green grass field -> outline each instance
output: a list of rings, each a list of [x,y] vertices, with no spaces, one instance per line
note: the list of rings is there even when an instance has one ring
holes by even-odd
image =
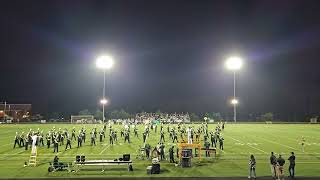
[[[224,140],[224,151],[218,151],[218,155],[217,159],[209,158],[203,158],[200,163],[195,157],[192,162],[193,166],[189,168],[176,167],[168,161],[162,161],[161,166],[162,174],[152,176],[162,177],[179,176],[247,176],[248,172],[248,162],[250,154],[254,154],[257,161],[257,176],[270,176],[269,156],[271,151],[282,154],[287,161],[290,151],[294,151],[296,155],[296,176],[320,176],[320,125],[302,124],[227,124],[226,128],[222,133]],[[64,151],[64,146],[59,147],[59,152],[57,154],[62,162],[73,162],[76,155],[85,155],[87,160],[94,159],[113,159],[121,157],[125,153],[130,153],[133,161],[134,172],[128,172],[125,167],[123,170],[112,168],[104,172],[98,171],[80,171],[76,173],[59,172],[49,173],[47,171],[49,163],[56,154],[52,152],[54,148],[38,147],[38,160],[37,167],[23,167],[24,162],[29,160],[30,150],[26,151],[22,148],[13,148],[15,132],[26,132],[31,128],[36,130],[38,127],[46,132],[54,126],[57,128],[68,128],[70,133],[73,126],[77,127],[77,132],[84,125],[56,124],[27,124],[25,125],[0,125],[0,178],[45,177],[60,177],[64,178],[75,177],[95,177],[118,176],[146,176],[146,167],[152,163],[146,160],[137,160],[136,156],[139,145],[142,145],[142,139],[143,125],[139,126],[139,139],[133,137],[133,130],[131,133],[131,144],[125,143],[123,138],[119,138],[119,142],[112,146],[109,145],[109,140],[107,137],[103,143],[97,142],[97,146],[91,147],[89,141],[89,137],[87,134],[87,141],[84,147],[80,148],[76,148],[76,141],[73,141],[71,150]],[[157,135],[152,131],[147,141],[153,148],[160,139],[159,128]],[[300,141],[303,135],[306,139],[305,152],[302,152]],[[168,132],[166,133],[166,153],[170,144]],[[95,125],[85,125],[88,132]],[[209,130],[213,130],[216,125],[209,125]],[[121,126],[115,126],[118,131],[118,137],[120,137],[119,130]],[[286,168],[286,177],[288,174],[287,165]],[[98,128],[103,127],[99,124]]]

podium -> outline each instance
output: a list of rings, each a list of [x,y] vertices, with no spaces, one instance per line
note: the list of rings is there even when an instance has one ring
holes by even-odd
[[[192,149],[183,149],[182,152],[181,163],[181,167],[191,167],[192,151]]]

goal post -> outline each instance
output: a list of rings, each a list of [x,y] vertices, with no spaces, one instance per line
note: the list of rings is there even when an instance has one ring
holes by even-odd
[[[71,124],[75,124],[73,123],[79,124],[94,123],[95,123],[95,120],[93,115],[71,115]]]
[[[315,118],[310,118],[310,123],[312,124],[316,124],[317,122],[317,117],[313,117]]]

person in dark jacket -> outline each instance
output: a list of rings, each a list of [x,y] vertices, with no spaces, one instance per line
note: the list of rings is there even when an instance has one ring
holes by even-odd
[[[279,157],[277,160],[277,172],[278,170],[277,176],[278,174],[278,179],[284,179],[284,167],[285,161],[280,154]]]
[[[290,163],[289,168],[289,178],[290,176],[293,180],[295,173],[295,157],[294,152],[291,152],[291,155],[288,159]]]
[[[276,157],[273,152],[271,152],[270,161],[271,172],[272,174],[273,179],[276,179],[277,174],[276,173],[277,158]]]
[[[172,146],[169,150],[170,163],[175,163],[174,158],[174,146]]]
[[[220,135],[219,142],[219,146],[222,151],[224,147],[223,143],[224,145],[224,138],[221,136]]]

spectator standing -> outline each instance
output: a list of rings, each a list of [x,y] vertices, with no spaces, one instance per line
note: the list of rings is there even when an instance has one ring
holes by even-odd
[[[252,155],[250,156],[249,165],[249,174],[248,178],[250,179],[252,178],[256,179],[256,161],[254,155]]]
[[[288,159],[290,163],[289,168],[289,178],[290,176],[293,180],[295,173],[295,157],[294,152],[291,152],[291,155]]]

